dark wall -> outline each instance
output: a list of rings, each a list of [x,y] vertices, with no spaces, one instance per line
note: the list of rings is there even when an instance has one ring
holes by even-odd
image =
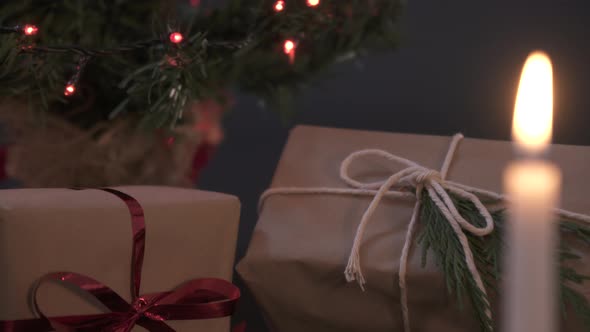
[[[403,21],[402,43],[398,51],[336,65],[300,96],[296,104],[297,114],[289,124],[282,123],[277,116],[258,106],[256,100],[247,96],[239,96],[237,105],[227,120],[227,138],[202,176],[199,186],[206,189],[232,193],[240,197],[243,205],[237,259],[243,256],[256,221],[256,203],[259,195],[269,184],[290,127],[295,124],[308,124],[363,129],[448,135],[461,131],[467,136],[496,139],[509,139],[514,100],[522,64],[530,51],[542,48],[553,59],[555,80],[555,120],[554,141],[560,143],[590,145],[590,96],[587,92],[590,82],[590,5],[587,0],[567,1],[523,1],[423,0],[409,1]],[[246,293],[237,320],[247,319],[250,331],[262,331],[261,321],[251,297]]]

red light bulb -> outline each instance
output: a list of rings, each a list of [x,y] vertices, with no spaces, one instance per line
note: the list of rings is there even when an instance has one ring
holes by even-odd
[[[284,44],[284,51],[286,54],[290,54],[295,51],[294,50],[296,45],[295,44],[292,40],[286,40]]]
[[[307,2],[308,6],[313,7],[317,6],[318,4],[319,6],[320,0],[307,0]]]
[[[70,96],[74,94],[75,90],[76,90],[74,85],[72,84],[68,84],[65,89],[64,91],[64,95],[66,96]]]
[[[289,62],[292,64],[294,63],[295,57],[295,51],[296,45],[294,41],[290,40],[286,40],[284,43],[284,50],[285,54],[287,54],[289,58]]]
[[[285,2],[281,0],[280,0],[275,3],[274,10],[277,12],[283,11],[285,7]]]
[[[24,26],[23,31],[25,35],[30,36],[34,35],[38,32],[38,28],[34,25],[30,25],[28,24]]]
[[[178,32],[174,32],[169,35],[170,42],[177,44],[181,42],[184,38],[182,34]]]

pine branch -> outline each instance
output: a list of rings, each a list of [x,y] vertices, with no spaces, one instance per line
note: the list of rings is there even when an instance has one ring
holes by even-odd
[[[467,268],[461,244],[448,222],[432,201],[428,195],[424,193],[422,200],[421,221],[423,228],[418,237],[418,242],[423,246],[422,259],[425,265],[429,251],[433,253],[438,265],[444,274],[449,292],[455,295],[460,307],[464,297],[468,298],[476,317],[479,322],[481,331],[491,331],[493,324],[485,314],[488,302],[485,296],[477,287]],[[560,271],[561,306],[564,319],[567,308],[572,308],[585,326],[590,326],[590,303],[580,292],[570,285],[576,285],[581,286],[586,280],[590,280],[590,276],[582,275],[567,265],[569,261],[580,259],[573,251],[569,242],[564,240],[564,236],[571,235],[578,241],[586,245],[590,245],[590,227],[569,221],[560,221],[560,228],[561,232]],[[476,265],[483,279],[488,292],[497,292],[497,284],[502,274],[500,258],[504,247],[502,237],[504,233],[503,227],[505,215],[503,211],[499,211],[492,214],[495,225],[495,231],[486,237],[479,237],[466,233],[475,261]],[[460,214],[475,226],[484,226],[485,222],[471,201],[451,196]]]
[[[172,126],[180,120],[186,104],[192,100],[221,98],[226,88],[236,87],[255,95],[285,112],[294,95],[318,73],[337,61],[345,54],[359,56],[370,50],[392,49],[397,42],[397,21],[401,11],[401,1],[381,0],[368,1],[350,0],[322,0],[319,7],[309,8],[304,1],[288,1],[284,10],[279,13],[273,10],[274,0],[229,0],[225,6],[211,9],[183,7],[175,14],[168,8],[162,11],[160,3],[170,7],[170,2],[155,0],[138,1],[124,0],[34,0],[26,0],[3,7],[0,13],[0,26],[15,26],[30,22],[40,27],[36,39],[0,35],[0,45],[5,45],[14,38],[18,55],[10,65],[2,68],[12,79],[0,81],[0,96],[33,97],[36,107],[43,106],[64,115],[92,100],[91,112],[75,113],[80,115],[69,119],[83,127],[118,116],[134,116],[145,126]],[[293,40],[296,45],[293,64],[282,50],[284,40]],[[64,87],[79,73],[76,94],[64,98]],[[180,31],[185,37],[185,42],[172,46],[167,38],[170,31]],[[167,12],[167,18],[156,17],[151,27],[145,24],[146,18],[162,12]],[[85,57],[91,58],[88,65],[80,74],[76,62]],[[33,74],[24,69],[32,65],[43,70]]]
[[[110,56],[121,53],[146,49],[157,45],[161,45],[165,43],[162,39],[151,39],[149,40],[136,42],[132,44],[128,44],[104,49],[96,49],[85,47],[78,45],[66,45],[44,46],[35,46],[22,49],[22,53],[67,53],[76,54],[80,56],[94,57],[99,56]]]
[[[463,307],[463,298],[468,298],[482,331],[489,332],[493,331],[493,321],[487,316],[486,311],[490,309],[486,297],[477,286],[466,265],[463,249],[459,240],[448,222],[426,193],[422,197],[421,221],[424,226],[421,233],[418,237],[418,243],[423,244],[423,263],[426,263],[427,254],[429,250],[433,251],[437,263],[444,273],[449,293],[455,294],[460,307]],[[475,256],[487,263],[486,258],[490,256],[479,242],[484,239],[469,238],[470,245]],[[469,211],[466,201],[456,206],[461,213]],[[479,222],[479,218],[466,220],[478,220],[473,222],[476,226]],[[479,267],[487,264],[477,261]]]
[[[582,286],[590,277],[580,274],[568,265],[569,263],[581,259],[579,255],[575,254],[569,244],[564,238],[573,235],[574,239],[590,247],[590,227],[586,227],[571,221],[563,221],[560,223],[561,237],[561,241],[559,255],[561,269],[560,270],[560,297],[561,301],[560,306],[562,310],[563,317],[567,319],[567,309],[572,308],[584,326],[590,326],[590,302],[572,286]]]

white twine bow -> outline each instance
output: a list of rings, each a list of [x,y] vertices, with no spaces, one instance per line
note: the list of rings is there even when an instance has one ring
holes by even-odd
[[[479,290],[484,294],[487,302],[487,293],[477,267],[465,232],[481,237],[488,235],[494,230],[494,221],[486,207],[480,201],[479,197],[495,200],[507,200],[504,195],[446,180],[448,171],[458,144],[463,138],[463,134],[455,134],[452,139],[440,172],[426,168],[414,162],[382,150],[374,149],[361,150],[351,154],[341,163],[340,178],[352,188],[338,188],[314,187],[308,188],[290,187],[269,189],[262,194],[259,203],[259,210],[268,197],[277,194],[323,194],[373,196],[372,200],[362,217],[357,230],[347,265],[344,273],[348,282],[356,281],[363,290],[366,282],[361,269],[359,250],[366,227],[379,204],[384,197],[395,198],[415,198],[416,202],[407,230],[400,260],[399,275],[400,299],[403,317],[404,331],[410,332],[410,324],[407,300],[406,276],[408,256],[421,206],[421,198],[424,190],[446,219],[461,243],[467,267]],[[349,176],[350,165],[356,160],[366,156],[378,156],[406,167],[392,175],[387,180],[368,183],[358,181]],[[450,193],[472,202],[486,222],[484,228],[475,226],[461,216],[448,193]],[[590,216],[559,209],[555,209],[555,213],[566,219],[590,223]],[[486,314],[491,320],[492,316],[490,309],[486,309]],[[406,191],[409,188],[415,188],[414,193]]]

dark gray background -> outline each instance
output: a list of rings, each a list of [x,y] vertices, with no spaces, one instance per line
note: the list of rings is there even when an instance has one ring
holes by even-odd
[[[259,195],[269,184],[289,130],[295,124],[309,124],[362,129],[449,135],[459,131],[470,137],[498,139],[509,139],[514,100],[522,64],[531,50],[542,49],[553,59],[555,88],[555,118],[554,141],[560,143],[590,145],[590,93],[590,6],[587,1],[523,1],[423,0],[409,2],[403,18],[402,42],[399,50],[335,66],[315,82],[297,99],[296,117],[286,124],[268,110],[260,108],[255,99],[247,96],[238,96],[238,104],[226,120],[227,137],[201,177],[199,188],[230,193],[240,196],[243,206],[237,256],[238,261],[244,254],[256,222],[256,203]],[[251,297],[246,289],[236,320],[247,320],[249,331],[263,331],[262,321]]]

